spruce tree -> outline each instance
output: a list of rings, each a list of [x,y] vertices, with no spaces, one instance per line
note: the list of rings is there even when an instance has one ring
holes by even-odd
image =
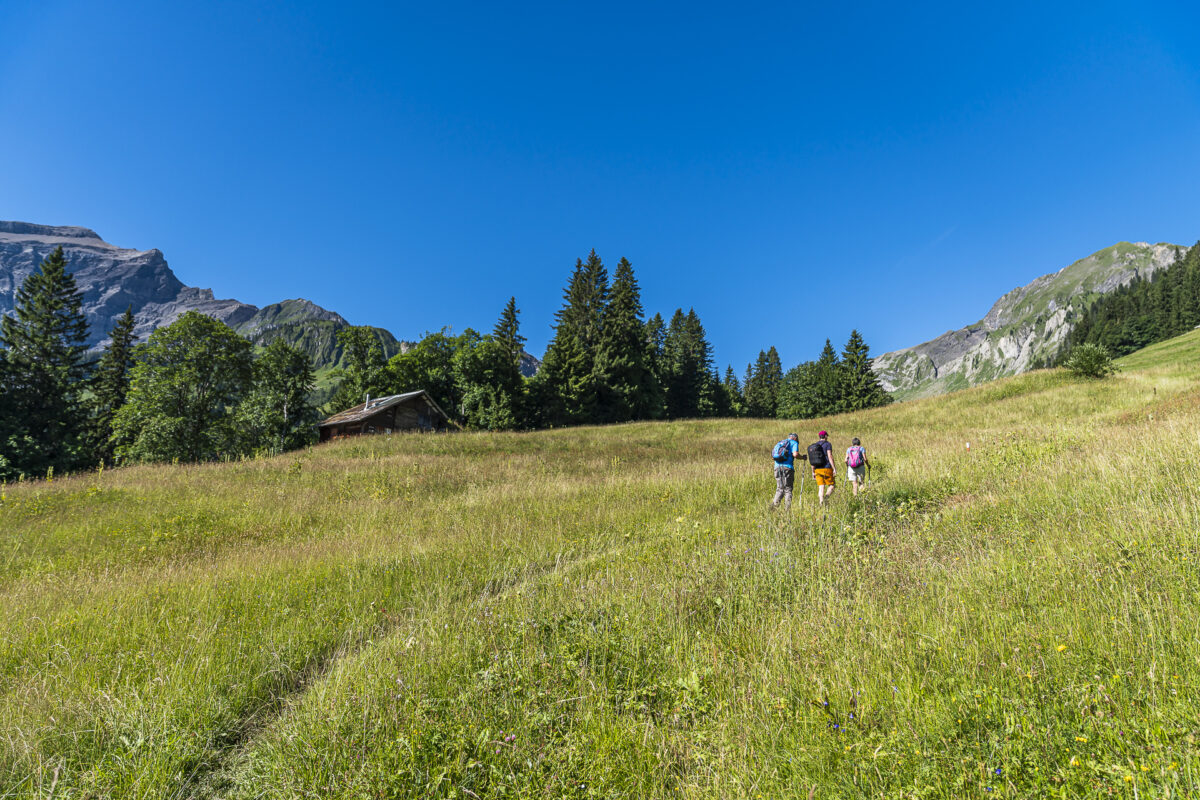
[[[89,438],[94,457],[106,463],[111,462],[113,455],[113,448],[110,440],[113,430],[113,420],[118,409],[125,404],[130,382],[130,371],[134,363],[134,339],[135,319],[130,305],[110,333],[110,342],[98,361],[90,380],[91,398],[90,405]]]
[[[521,358],[526,338],[519,333],[519,318],[520,310],[516,307],[515,297],[511,297],[495,326],[493,332],[493,336],[510,355],[519,370]]]
[[[649,418],[656,419],[663,417],[666,413],[665,404],[666,381],[665,364],[665,351],[666,325],[661,315],[657,312],[645,323],[644,338],[647,355],[647,367],[656,386],[654,394],[654,406],[650,411]]]
[[[877,407],[891,402],[891,397],[884,391],[871,367],[868,346],[858,331],[853,329],[844,348],[841,361],[842,383],[840,410],[853,411]]]
[[[812,375],[813,385],[813,416],[821,416],[839,413],[844,410],[842,399],[843,380],[842,365],[829,339],[826,339],[825,345],[814,366]]]
[[[545,425],[576,424],[591,421],[594,417],[597,405],[595,373],[595,358],[602,329],[608,290],[607,272],[593,249],[586,262],[578,260],[563,295],[564,305],[556,314],[555,332],[534,382],[530,385],[531,407],[537,410],[537,423]]]
[[[753,365],[748,365],[747,369],[744,392],[746,400],[747,414],[752,417],[766,417],[766,404],[764,394],[761,388],[761,379],[766,367],[766,352],[761,349]]]
[[[693,309],[685,315],[681,309],[677,309],[667,330],[664,343],[666,402],[667,414],[673,418],[681,418],[715,415],[718,410],[716,399],[719,383],[712,371],[712,349],[699,318]]]
[[[745,412],[745,402],[742,387],[731,365],[727,365],[722,387],[726,398],[725,402],[732,416],[743,416]]]
[[[0,318],[0,347],[6,348],[5,403],[10,419],[5,440],[0,442],[0,460],[8,478],[23,474],[40,477],[51,468],[59,472],[79,467],[85,455],[83,443],[87,420],[81,400],[87,323],[81,311],[81,298],[73,275],[66,271],[66,260],[61,245],[25,280],[15,296],[14,315]]]
[[[657,382],[650,368],[639,288],[630,263],[623,257],[618,264],[609,294],[596,361],[597,422],[614,422],[650,418],[660,403]]]

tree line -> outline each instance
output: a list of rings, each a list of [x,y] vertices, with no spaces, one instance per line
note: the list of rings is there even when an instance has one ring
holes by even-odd
[[[299,447],[315,440],[317,413],[308,400],[314,386],[313,371],[306,354],[278,340],[255,355],[251,343],[219,321],[195,312],[186,312],[173,323],[153,332],[145,344],[135,345],[135,322],[131,308],[118,320],[98,361],[89,364],[86,358],[87,322],[81,311],[81,297],[60,246],[19,287],[13,315],[0,319],[0,481],[90,468],[102,463],[149,461],[201,461]]]
[[[424,388],[454,420],[467,427],[496,430],[641,420],[743,416],[801,418],[867,408],[891,401],[871,372],[868,347],[856,330],[839,356],[828,340],[819,358],[783,372],[776,348],[761,352],[740,382],[728,366],[722,379],[714,365],[713,350],[697,312],[676,309],[668,322],[658,312],[646,320],[633,265],[622,257],[611,277],[596,252],[575,261],[541,368],[530,378],[520,373],[524,344],[515,297],[509,300],[491,332],[431,332],[403,352],[387,360],[376,330],[351,326],[337,332],[345,353],[333,396],[322,410],[313,406],[314,370],[307,353],[279,338],[260,350],[220,321],[191,311],[152,333],[144,344],[135,344],[135,320],[131,309],[119,320],[97,362],[86,361],[88,329],[76,283],[60,247],[27,278],[17,293],[15,314],[0,321],[0,481],[93,467],[100,463],[202,461],[292,449],[314,442],[319,417],[361,404],[366,395],[381,396]]]
[[[1151,344],[1180,335],[1200,326],[1200,241],[1170,266],[1156,271],[1150,279],[1139,278],[1109,294],[1099,298],[1079,320],[1070,333],[1063,361],[1070,358],[1071,350],[1083,344],[1101,345],[1116,357],[1126,355]]]
[[[519,367],[523,343],[516,300],[510,299],[490,335],[468,330],[456,336],[443,331],[426,335],[415,346],[385,362],[377,340],[367,329],[349,328],[340,332],[349,357],[342,384],[330,404],[335,410],[352,406],[368,394],[383,395],[425,387],[443,409],[471,428],[510,429],[662,419],[741,416],[807,418],[873,407],[891,402],[871,371],[868,345],[855,330],[839,357],[828,340],[819,359],[797,365],[784,374],[776,348],[761,352],[740,381],[729,366],[722,377],[714,365],[713,350],[696,310],[675,309],[668,323],[659,312],[646,320],[637,278],[628,259],[621,258],[612,276],[594,250],[584,259],[578,259],[567,283],[543,363],[533,378],[522,378]]]

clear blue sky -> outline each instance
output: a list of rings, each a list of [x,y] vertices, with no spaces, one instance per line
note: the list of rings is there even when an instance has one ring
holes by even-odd
[[[648,312],[696,307],[715,347],[718,363],[741,369],[762,348],[776,344],[786,366],[816,355],[827,336],[839,345],[856,325],[877,353],[922,341],[980,318],[999,294],[1121,239],[1194,243],[1200,236],[1200,18],[1195,2],[742,4],[712,3],[337,3],[0,0],[0,218],[91,227],[118,246],[162,249],[181,280],[257,305],[302,295],[358,324],[380,324],[404,339],[447,325],[490,329],[509,295],[516,295],[532,353],[541,355],[573,261],[594,247],[611,267],[623,255],[635,265]],[[795,321],[780,321],[776,308],[784,297],[794,302]]]

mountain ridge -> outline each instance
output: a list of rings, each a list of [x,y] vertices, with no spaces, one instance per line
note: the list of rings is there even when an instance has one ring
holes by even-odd
[[[169,324],[185,312],[193,310],[222,321],[259,347],[281,338],[307,352],[320,375],[342,366],[344,351],[335,334],[351,324],[342,316],[301,297],[259,307],[233,299],[217,299],[211,289],[186,286],[173,272],[159,249],[139,250],[119,247],[104,240],[93,229],[77,226],[54,226],[0,219],[0,316],[14,310],[16,293],[23,282],[56,247],[62,247],[83,298],[83,312],[90,330],[86,344],[92,352],[102,349],[118,319],[132,306],[135,317],[135,337],[142,342],[154,330]],[[367,326],[377,333],[386,358],[405,351],[412,343],[400,340],[384,328]],[[522,372],[532,375],[541,363],[530,354],[522,354]]]
[[[1168,243],[1119,242],[1003,294],[977,323],[947,332],[924,343],[882,354],[871,363],[884,388],[902,400],[941,394],[1052,363],[1062,349],[1072,326],[1095,300],[1140,277],[1148,278],[1186,253],[1187,247]]]

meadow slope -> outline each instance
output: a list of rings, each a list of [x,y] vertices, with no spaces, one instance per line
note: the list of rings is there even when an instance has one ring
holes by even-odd
[[[201,466],[139,467],[3,488],[0,504],[0,798],[633,797],[1185,797],[1200,794],[1200,576],[1200,336],[1199,331],[1127,357],[1122,374],[1098,384],[1043,370],[942,397],[818,421],[690,421],[505,434],[408,435],[344,441],[274,458]],[[770,445],[792,428],[806,440],[826,427],[838,449],[861,436],[876,467],[868,493],[857,502],[841,486],[826,515],[814,509],[812,486],[792,514],[770,513]]]

